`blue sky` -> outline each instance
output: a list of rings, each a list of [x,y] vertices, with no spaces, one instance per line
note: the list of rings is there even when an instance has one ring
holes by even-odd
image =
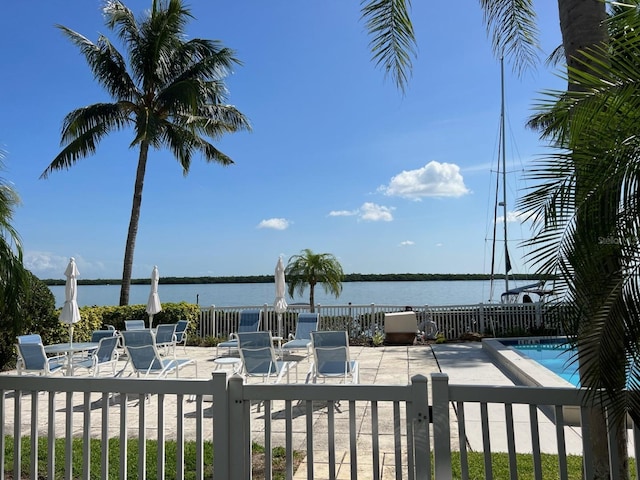
[[[500,102],[499,63],[492,54],[477,1],[458,3],[413,1],[412,16],[419,46],[410,83],[403,96],[372,62],[357,0],[218,0],[192,0],[189,4],[195,19],[188,25],[188,36],[221,40],[243,63],[227,80],[231,100],[250,120],[254,131],[225,137],[216,145],[237,163],[227,168],[195,159],[187,178],[168,151],[150,151],[132,277],[148,277],[156,264],[162,276],[272,275],[279,254],[286,259],[306,248],[336,255],[346,273],[488,273],[490,257],[486,239],[490,234],[494,177],[490,173],[497,161]],[[95,155],[80,160],[71,170],[54,172],[46,181],[38,178],[60,149],[60,129],[64,116],[77,107],[108,100],[74,46],[53,25],[62,24],[96,41],[99,33],[116,38],[104,25],[101,14],[102,0],[26,0],[4,3],[0,24],[0,48],[2,53],[0,147],[5,153],[5,179],[13,183],[23,201],[13,220],[23,242],[26,264],[39,278],[62,278],[69,257],[75,256],[81,278],[120,278],[138,151],[129,149],[130,130],[104,139]],[[563,86],[555,71],[543,66],[518,78],[506,66],[509,171],[522,171],[529,161],[545,151],[536,134],[523,127],[541,90]],[[544,57],[560,43],[556,1],[536,1]],[[515,244],[529,234],[525,223],[509,222],[512,261],[518,271],[526,271]],[[517,172],[510,176],[509,210],[515,210],[513,198],[525,185]],[[138,14],[150,6],[151,0],[131,0],[126,4]]]

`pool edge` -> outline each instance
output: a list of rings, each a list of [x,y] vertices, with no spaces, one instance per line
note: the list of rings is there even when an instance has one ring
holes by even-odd
[[[482,339],[482,348],[493,360],[511,376],[515,383],[527,386],[565,388],[576,388],[574,385],[554,373],[534,360],[522,356],[517,351],[502,343],[501,339]],[[566,405],[563,409],[564,425],[580,425],[580,411],[578,407]],[[508,341],[521,340],[530,342],[538,338],[549,338],[547,337],[509,337]],[[555,415],[551,408],[544,412],[555,421]]]

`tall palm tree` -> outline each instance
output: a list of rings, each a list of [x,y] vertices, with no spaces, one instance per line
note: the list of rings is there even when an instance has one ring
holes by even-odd
[[[538,252],[536,256],[542,269],[562,272],[561,285],[572,309],[570,318],[576,325],[581,376],[591,388],[604,388],[608,393],[609,409],[617,414],[621,432],[619,436],[624,440],[624,418],[629,414],[640,422],[640,402],[636,395],[640,389],[640,373],[637,361],[640,357],[640,281],[638,274],[640,255],[640,206],[638,180],[640,176],[640,142],[637,135],[637,126],[640,119],[640,66],[637,61],[640,50],[640,18],[636,9],[619,7],[613,10],[619,14],[610,21],[611,40],[608,45],[588,51],[589,69],[569,69],[569,81],[576,86],[573,91],[549,92],[533,122],[558,150],[551,158],[541,161],[531,175],[538,185],[522,199],[522,206],[535,212],[540,221],[538,232],[532,241]]]
[[[322,284],[325,292],[334,295],[337,299],[342,291],[342,282],[344,275],[341,265],[334,255],[326,253],[316,254],[309,249],[304,249],[300,254],[290,257],[285,272],[288,284],[288,292],[291,298],[297,290],[300,297],[308,285],[310,290],[309,297],[310,308],[311,312],[315,312],[315,299],[314,292],[316,284]]]
[[[618,191],[628,187],[628,183],[605,182],[604,192],[596,199],[589,196],[592,176],[589,145],[589,137],[581,139],[582,131],[567,124],[560,145],[568,150],[567,163],[572,170],[573,182],[564,183],[556,193],[569,202],[589,197],[588,207],[575,204],[575,242],[573,251],[567,253],[564,273],[575,305],[585,304],[586,308],[575,309],[578,325],[591,325],[598,322],[599,307],[609,305],[593,299],[618,298],[618,305],[624,303],[617,288],[630,271],[623,268],[622,249],[601,249],[598,245],[596,232],[606,231],[615,225]],[[569,72],[582,72],[587,76],[596,75],[602,62],[607,62],[609,50],[601,46],[607,44],[608,36],[605,25],[606,5],[603,0],[557,0],[565,59]],[[530,47],[536,45],[535,14],[532,0],[480,0],[488,30],[492,34],[494,49],[497,55],[511,54],[517,65],[529,65],[534,50]],[[619,362],[606,362],[608,356],[590,356],[589,351],[598,351],[600,345],[605,345],[611,353],[620,352],[619,332],[604,330],[605,341],[588,326],[578,347],[581,364],[581,374],[585,374],[586,386],[590,387],[591,371],[600,371],[610,378],[629,379],[629,374]],[[592,409],[590,416],[596,456],[594,468],[596,478],[609,478],[607,426],[600,411]],[[377,9],[363,12],[374,16],[380,24],[393,29],[393,17],[381,15],[385,8],[407,8],[403,0],[370,0],[368,4],[379,4]],[[568,215],[567,204],[555,212],[556,205],[550,203],[539,211],[540,218],[553,224],[557,217],[563,218]],[[372,44],[375,53],[382,54],[393,51],[393,35],[387,35],[385,42]],[[626,446],[624,424],[618,423],[616,433],[618,450],[625,458]],[[633,318],[628,302],[626,309],[612,309],[620,321],[635,324],[639,321]],[[580,82],[568,81],[568,93],[580,93],[584,86]],[[368,23],[370,33],[375,36],[382,27],[374,21]],[[625,461],[621,463],[621,471],[613,473],[619,478],[627,477]],[[533,251],[544,258],[545,249]],[[583,355],[598,361],[582,360]],[[588,257],[595,262],[584,262]],[[626,28],[625,33],[634,34]],[[594,222],[600,228],[594,229]],[[408,16],[404,11],[400,16]],[[638,342],[639,336],[632,340]]]
[[[143,186],[149,149],[169,148],[180,164],[184,175],[188,175],[193,155],[199,152],[207,162],[229,165],[234,162],[206,139],[218,139],[226,133],[250,129],[249,121],[234,107],[226,104],[227,92],[223,79],[238,62],[233,52],[216,41],[197,39],[185,40],[185,26],[192,15],[180,0],[154,0],[151,10],[138,22],[130,9],[118,0],[111,0],[104,8],[107,27],[115,32],[127,49],[127,58],[105,37],[101,35],[95,43],[65,26],[58,26],[84,56],[96,79],[113,98],[113,103],[100,103],[76,109],[64,118],[61,141],[65,146],[40,177],[45,178],[55,170],[68,169],[80,159],[94,153],[100,141],[109,133],[131,127],[135,135],[130,145],[138,147],[139,151],[132,206],[124,257],[120,305],[128,304],[134,252],[141,207]]]

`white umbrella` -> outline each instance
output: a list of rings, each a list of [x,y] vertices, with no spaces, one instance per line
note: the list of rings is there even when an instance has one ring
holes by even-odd
[[[285,299],[285,292],[286,288],[284,268],[281,256],[279,258],[275,270],[275,286],[276,296],[274,304],[274,309],[277,314],[278,322],[278,336],[282,338],[282,315],[286,310],[288,305]]]
[[[149,297],[146,309],[146,311],[149,316],[149,328],[152,328],[153,316],[162,310],[161,304],[159,299],[158,292],[159,274],[157,266],[154,266],[151,276],[151,288]]]
[[[65,286],[65,301],[59,317],[60,322],[70,325],[69,326],[70,334],[69,332],[70,343],[72,343],[73,335],[73,325],[81,320],[80,314],[77,302],[77,277],[79,276],[79,272],[75,263],[75,260],[72,256],[64,274],[67,278]]]

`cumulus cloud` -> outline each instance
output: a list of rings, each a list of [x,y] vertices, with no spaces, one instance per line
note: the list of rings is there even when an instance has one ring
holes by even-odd
[[[391,178],[389,184],[379,187],[379,191],[388,196],[397,196],[419,201],[424,197],[459,197],[470,193],[464,183],[459,166],[454,164],[431,161],[423,167],[415,170],[405,170]]]
[[[345,210],[341,210],[337,211],[333,211],[329,212],[328,216],[353,216],[358,215],[358,210],[351,210],[353,211]]]
[[[30,252],[25,252],[24,259],[24,263],[25,267],[37,276],[41,278],[53,278],[62,277],[69,261],[69,257],[65,257],[46,252],[32,251]]]
[[[392,213],[393,207],[387,207],[375,204],[371,202],[365,202],[360,208],[360,219],[367,221],[392,221],[393,219]]]
[[[283,218],[273,218],[269,219],[263,220],[258,224],[257,228],[264,228],[278,230],[284,230],[288,228],[291,222]]]
[[[407,241],[402,241],[400,244],[400,246],[410,246],[415,245],[415,242],[410,240],[405,240]]]
[[[357,216],[359,220],[368,221],[392,221],[393,219],[392,211],[394,210],[394,207],[388,207],[369,202],[365,202],[360,208],[353,210],[330,211],[329,216]]]
[[[524,212],[515,210],[517,211],[507,211],[507,223],[512,223],[516,222],[521,223],[525,222],[528,220],[530,220],[531,214]],[[504,223],[504,216],[500,216],[496,218],[496,223]]]
[[[87,261],[80,255],[61,256],[49,252],[33,251],[26,251],[24,257],[24,264],[26,268],[40,278],[64,278],[64,274],[71,256],[75,258],[81,276],[89,277],[94,276],[104,269],[104,264],[101,262],[91,262]]]

